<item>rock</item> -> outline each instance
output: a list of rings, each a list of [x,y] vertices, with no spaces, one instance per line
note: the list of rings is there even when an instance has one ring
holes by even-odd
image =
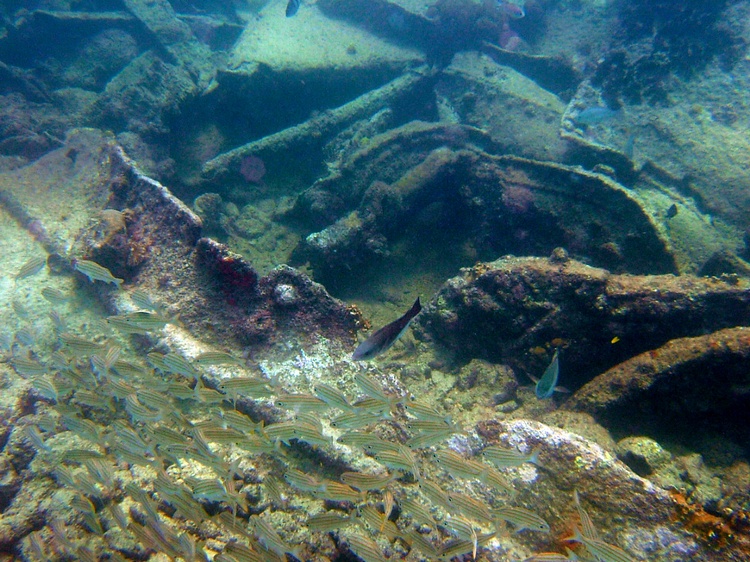
[[[573,412],[562,409],[537,413],[540,422],[580,436],[600,446],[609,453],[616,455],[616,444],[610,433],[590,415],[582,412]],[[515,417],[524,418],[530,418],[531,409],[526,402],[523,408]],[[536,403],[540,401],[534,399]]]
[[[726,250],[720,250],[711,256],[701,267],[699,273],[702,276],[715,276],[719,277],[723,275],[730,276],[735,276],[750,277],[750,263],[744,260],[733,253]]]
[[[590,412],[598,417],[610,417],[616,408],[621,408],[651,391],[667,392],[688,385],[695,388],[696,395],[702,410],[711,410],[710,402],[718,396],[732,396],[734,386],[743,384],[742,376],[737,376],[734,371],[740,372],[750,356],[750,328],[738,327],[725,329],[703,336],[681,338],[668,341],[665,345],[638,355],[600,375],[576,392],[565,406],[571,409]],[[719,374],[711,371],[710,365],[720,358],[723,363],[722,370],[733,369],[720,379],[700,377],[714,377]],[[702,373],[698,370],[708,366],[708,372]],[[681,402],[685,402],[686,396],[680,395]],[[671,385],[662,387],[668,379]],[[710,380],[711,384],[699,384]]]
[[[223,203],[221,195],[214,193],[205,193],[194,199],[193,207],[207,229],[214,232],[222,233],[224,229],[222,225],[222,215]]]
[[[269,309],[273,303],[281,309],[275,312],[278,318],[279,325],[283,331],[291,330],[301,334],[310,331],[309,335],[311,339],[321,336],[346,342],[351,341],[362,319],[356,309],[347,306],[337,299],[330,297],[323,286],[314,282],[310,278],[291,267],[282,265],[277,267],[267,275],[260,279],[259,286],[262,295],[270,300]]]
[[[456,51],[477,47],[483,39],[493,37],[500,28],[501,14],[490,6],[480,4],[439,0],[427,0],[423,2],[411,0],[377,0],[371,3],[364,0],[324,0],[319,3],[321,11],[337,19],[344,19],[384,37],[397,44],[408,45],[423,52],[429,59],[447,63]]]
[[[121,29],[107,29],[90,38],[83,47],[79,58],[64,72],[64,80],[71,86],[99,92],[107,82],[134,58],[139,54],[139,48],[137,40],[134,36]]]
[[[581,80],[580,70],[574,67],[575,61],[569,58],[558,56],[547,49],[534,49],[534,53],[504,49],[490,42],[485,42],[482,46],[482,52],[491,58],[500,65],[509,67],[529,78],[546,90],[557,95],[562,99],[567,99]],[[581,21],[579,18],[576,22],[576,27],[580,27]]]
[[[194,36],[200,41],[208,46],[214,51],[229,51],[245,27],[234,21],[227,21],[224,17],[231,17],[233,14],[227,14],[218,18],[211,15],[196,15],[178,14],[179,18],[189,25]],[[233,10],[234,6],[222,6],[212,5],[209,9],[217,9],[228,8],[228,10]],[[233,20],[236,19],[236,15],[234,15]]]
[[[722,497],[721,482],[720,478],[714,474],[706,467],[700,454],[695,453],[676,458],[676,464],[685,475],[684,479],[690,487],[689,492],[689,496],[691,500],[701,505],[714,504]]]
[[[507,394],[514,394],[516,384],[511,370],[501,365],[494,365],[485,361],[477,360],[473,360],[463,367],[460,371],[456,380],[456,388],[460,390],[467,390],[481,386],[488,387],[494,389],[501,389],[500,392]]]
[[[668,493],[630,471],[628,467],[597,445],[574,434],[526,419],[497,423],[492,434],[477,428],[486,445],[497,443],[507,447],[515,447],[527,452],[539,447],[542,470],[528,464],[507,473],[519,489],[517,502],[545,517],[552,527],[550,537],[542,545],[552,547],[557,537],[569,534],[569,523],[575,511],[572,501],[573,490],[577,490],[583,505],[603,539],[624,549],[637,559],[672,561],[688,556],[703,560],[719,560],[728,553],[716,554],[687,533],[674,521],[676,509]],[[730,552],[728,556],[741,556],[739,548]]]
[[[290,216],[299,221],[318,229],[328,226],[338,219],[347,220],[347,215],[359,205],[369,187],[375,182],[394,183],[423,161],[426,154],[442,147],[460,149],[468,144],[492,150],[496,148],[491,138],[478,128],[449,124],[420,122],[416,121],[387,131],[374,137],[338,164],[338,168],[299,195]]]
[[[65,146],[50,153],[31,165],[0,175],[0,195],[17,220],[29,230],[56,259],[58,273],[72,273],[71,259],[75,257],[92,259],[126,281],[127,287],[138,287],[172,306],[187,329],[209,340],[215,338],[242,343],[266,343],[288,338],[292,332],[309,341],[323,336],[351,343],[360,317],[304,275],[290,268],[281,268],[262,279],[250,264],[215,241],[201,238],[202,224],[201,219],[159,183],[141,173],[115,143],[113,137],[91,129],[72,131]],[[101,223],[100,212],[106,207],[123,217],[125,227],[102,239],[92,237],[91,225]],[[95,285],[94,290],[114,307],[117,296],[107,286]],[[290,300],[290,290],[273,295],[276,285],[288,285],[298,297]],[[57,203],[53,206],[46,204],[51,196]]]
[[[562,347],[560,384],[574,390],[606,370],[640,353],[646,353],[612,370],[572,397],[570,409],[590,412],[597,418],[616,403],[625,403],[630,395],[649,385],[673,371],[680,352],[678,344],[652,367],[651,353],[658,359],[666,349],[648,352],[674,338],[693,336],[746,322],[750,314],[750,293],[744,284],[736,285],[715,279],[693,277],[616,275],[572,261],[562,265],[540,258],[507,258],[462,270],[462,275],[449,280],[424,309],[415,322],[415,332],[451,352],[460,362],[481,358],[510,365],[519,374],[527,373],[537,376],[545,370],[551,358],[551,347]],[[741,365],[745,354],[747,328],[698,338],[685,357],[686,362],[693,352],[701,365],[708,367],[718,355],[736,365]],[[730,391],[726,380],[718,389],[712,384],[712,391],[728,399]]]
[[[116,135],[117,141],[129,158],[138,163],[138,168],[142,173],[159,181],[166,181],[174,176],[175,168],[174,162],[169,156],[169,151],[159,144],[151,142],[146,142],[142,136],[136,133],[128,131],[124,131]]]
[[[647,437],[639,436],[637,437],[627,437],[617,442],[617,456],[634,471],[641,476],[647,477],[672,459],[672,455],[666,451],[655,441]]]
[[[92,123],[117,130],[126,129],[146,137],[162,135],[168,131],[168,120],[178,112],[181,105],[191,96],[196,94],[197,86],[189,70],[182,66],[165,61],[152,51],[147,51],[133,60],[107,83],[105,90],[89,112],[88,120]]]
[[[20,488],[22,483],[21,478],[6,455],[0,457],[0,512],[4,512],[15,496]]]
[[[462,52],[455,55],[450,65],[443,70],[435,86],[436,96],[450,106],[457,122],[484,129],[505,152],[539,160],[560,160],[564,154],[565,146],[559,136],[559,123],[565,108],[559,98],[542,88],[529,78],[508,67],[497,64],[490,57],[473,52]]]
[[[167,48],[177,43],[188,41],[194,38],[188,25],[178,19],[170,3],[166,0],[124,0],[125,7],[144,25],[157,41]]]
[[[35,77],[31,71],[9,65],[0,61],[0,77],[4,86],[2,91],[3,95],[16,92],[17,96],[34,103],[50,102],[51,97],[46,85]]]
[[[40,57],[51,56],[56,59],[60,56],[64,61],[66,55],[76,58],[80,53],[79,41],[83,38],[92,37],[104,32],[118,30],[145,40],[143,30],[138,21],[133,15],[125,11],[87,11],[79,9],[71,10],[51,10],[39,9],[29,11],[14,20],[13,25],[9,28],[10,32],[0,37],[0,50],[4,53],[14,52],[14,63],[20,66],[32,68],[39,64]],[[34,88],[23,89],[25,95],[33,94]],[[109,56],[118,56],[115,52]]]
[[[565,404],[566,408],[590,413],[607,428],[621,434],[645,434],[668,433],[670,441],[680,443],[694,450],[710,446],[706,451],[716,457],[717,451],[721,452],[720,464],[728,464],[742,457],[742,448],[749,438],[745,413],[750,406],[746,391],[750,361],[750,327],[726,328],[704,336],[674,339],[662,346],[636,356],[614,367],[595,378],[576,392]],[[706,424],[709,418],[718,422]]]
[[[0,548],[6,549],[14,547],[26,536],[34,530],[43,527],[45,523],[46,513],[52,501],[49,497],[56,489],[48,478],[40,478],[21,488],[20,492],[16,495],[10,506],[3,511],[3,516],[0,520]]]

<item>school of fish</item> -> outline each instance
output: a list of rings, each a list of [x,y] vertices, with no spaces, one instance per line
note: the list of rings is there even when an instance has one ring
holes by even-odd
[[[37,344],[32,330],[3,337],[0,352],[19,376],[29,381],[36,413],[19,420],[16,428],[49,472],[53,485],[61,490],[77,517],[69,521],[53,520],[24,538],[24,554],[28,559],[49,560],[61,556],[85,561],[98,559],[98,552],[78,540],[81,528],[101,538],[110,560],[125,560],[108,531],[116,527],[133,541],[144,557],[157,552],[174,559],[226,562],[287,560],[287,554],[304,560],[305,545],[275,529],[273,511],[301,517],[294,504],[304,500],[305,533],[336,533],[360,559],[369,562],[386,560],[383,545],[396,542],[416,559],[447,560],[464,556],[477,557],[482,548],[506,531],[550,533],[545,516],[516,503],[516,490],[506,470],[527,463],[540,464],[544,448],[526,452],[492,445],[470,458],[445,445],[452,437],[466,432],[449,414],[424,401],[393,392],[360,366],[353,378],[356,396],[324,382],[314,385],[309,393],[293,392],[245,366],[242,358],[218,349],[190,357],[158,346],[144,355],[134,352],[130,337],[152,336],[152,341],[180,320],[156,299],[140,290],[126,292],[133,311],[101,318],[100,327],[67,325],[65,312],[80,297],[46,286],[40,292],[50,306],[49,317],[56,342],[46,348]],[[568,540],[578,544],[576,553],[542,553],[526,560],[631,561],[625,551],[603,541],[575,495],[580,524]],[[321,449],[335,455],[348,450],[362,452],[375,468],[362,471],[329,467],[317,471],[304,461],[305,451]],[[124,293],[123,282],[97,263],[79,259],[73,267],[90,282],[103,282]],[[419,311],[419,299],[409,312],[374,339],[378,353],[390,346]],[[555,388],[559,369],[557,353],[536,391],[540,399],[550,397]],[[46,261],[32,257],[15,276],[17,284],[42,272]],[[240,463],[261,459],[279,470],[248,474]],[[483,495],[450,490],[444,478],[472,483]],[[215,385],[205,369],[216,366],[231,374]],[[261,408],[272,409],[272,422],[256,416]],[[369,358],[374,346],[370,345],[354,359]],[[402,438],[387,438],[395,427]],[[213,525],[213,534],[195,531]]]

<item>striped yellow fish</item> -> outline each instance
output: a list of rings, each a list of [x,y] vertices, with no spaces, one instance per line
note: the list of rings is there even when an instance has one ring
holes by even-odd
[[[105,267],[91,260],[78,259],[74,261],[74,269],[87,277],[90,282],[99,281],[110,284],[115,284],[118,289],[125,280],[114,277],[110,271]]]
[[[36,275],[47,265],[47,256],[34,256],[24,263],[15,275],[13,280],[17,281]]]
[[[516,533],[526,530],[548,533],[550,528],[547,522],[537,514],[525,508],[513,506],[504,506],[493,510],[493,514],[499,518],[514,525]]]

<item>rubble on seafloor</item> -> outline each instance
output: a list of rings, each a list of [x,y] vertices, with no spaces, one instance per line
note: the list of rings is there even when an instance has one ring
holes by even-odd
[[[265,559],[281,560],[289,552],[301,559],[323,560],[362,546],[360,537],[383,526],[378,545],[392,556],[432,559],[442,552],[472,553],[472,541],[450,542],[452,517],[468,517],[476,533],[484,533],[480,548],[488,561],[524,557],[535,551],[557,549],[575,520],[572,492],[576,489],[605,540],[627,550],[635,559],[672,560],[679,556],[740,561],[745,543],[737,530],[715,540],[677,522],[692,512],[662,488],[637,475],[612,452],[563,429],[492,410],[503,399],[483,394],[514,374],[479,365],[459,376],[416,355],[387,367],[355,365],[347,357],[359,317],[297,271],[284,266],[263,277],[220,244],[201,236],[201,222],[162,186],[139,172],[107,135],[83,129],[69,135],[68,144],[34,164],[38,174],[57,178],[45,189],[65,192],[69,210],[33,205],[38,198],[18,199],[16,208],[25,210],[18,233],[53,254],[40,270],[33,266],[3,291],[24,298],[24,305],[6,313],[18,335],[4,355],[3,495],[2,544],[32,558],[41,555],[146,557],[155,552],[197,559],[222,551],[226,557],[249,547]],[[633,309],[642,328],[650,307],[631,290],[660,278],[616,276],[559,257],[557,261],[526,259],[526,274],[536,264],[536,294],[545,282],[564,293],[576,279],[614,299],[622,286],[618,310]],[[674,310],[689,315],[704,290],[706,306],[738,311],[744,289],[721,281],[671,277]],[[511,506],[526,509],[550,525],[550,532],[508,534],[486,514]],[[71,279],[70,258],[92,258],[125,279],[123,289]],[[537,451],[539,463],[497,469],[481,459],[484,448],[498,445],[511,451]],[[247,319],[257,312],[268,313],[269,323],[252,326],[267,338],[251,339],[224,324],[233,306]],[[337,481],[351,471],[393,475],[387,484],[362,493]],[[426,506],[439,523],[418,543],[410,524],[420,519],[413,502]],[[14,196],[26,171],[22,168],[0,177],[6,200]],[[396,523],[386,521],[382,510],[390,492],[402,508]],[[64,291],[29,301],[43,285],[63,283]],[[323,513],[342,537],[336,541],[311,529],[327,529]],[[424,315],[424,329],[442,300],[439,293]],[[35,342],[19,335],[29,323],[40,331]],[[427,490],[431,483],[450,493],[451,504]],[[475,281],[495,270],[490,265],[473,270]],[[103,224],[102,208],[123,212]],[[416,406],[429,393],[441,397],[432,405]],[[348,407],[364,393],[371,403]],[[123,332],[117,318],[136,320]],[[447,462],[459,458],[468,469]],[[60,212],[75,214],[60,222]],[[50,310],[58,320],[43,320]],[[309,475],[304,484],[297,469]]]
[[[408,269],[417,260],[400,252],[419,253],[419,241],[440,239],[453,250],[448,255],[465,263],[488,260],[504,254],[546,256],[557,246],[565,247],[572,256],[613,271],[636,273],[694,272],[718,253],[741,244],[739,233],[710,225],[699,209],[684,200],[678,202],[680,214],[666,221],[663,214],[673,196],[656,182],[643,176],[641,190],[630,189],[605,172],[588,172],[578,167],[502,154],[507,148],[490,133],[462,124],[412,122],[371,138],[367,145],[349,155],[328,175],[300,194],[285,217],[312,230],[297,247],[292,258],[299,262],[309,261],[317,277],[330,284],[350,278],[355,282],[381,268]]]

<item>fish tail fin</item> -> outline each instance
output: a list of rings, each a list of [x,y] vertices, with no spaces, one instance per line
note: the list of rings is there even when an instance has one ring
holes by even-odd
[[[574,525],[573,528],[573,535],[569,537],[564,538],[563,540],[566,541],[571,541],[575,542],[582,543],[584,539],[578,527]]]
[[[412,311],[416,311],[418,313],[420,310],[421,312],[422,305],[421,307],[420,297],[418,296],[415,301],[411,309]]]
[[[573,494],[574,502],[577,508],[580,508],[581,506],[580,501],[580,497],[577,489],[574,489]]]
[[[537,446],[536,448],[532,450],[531,454],[529,457],[528,462],[533,464],[537,466],[542,466],[542,464],[539,460],[539,452],[540,454],[542,448],[541,446]]]

